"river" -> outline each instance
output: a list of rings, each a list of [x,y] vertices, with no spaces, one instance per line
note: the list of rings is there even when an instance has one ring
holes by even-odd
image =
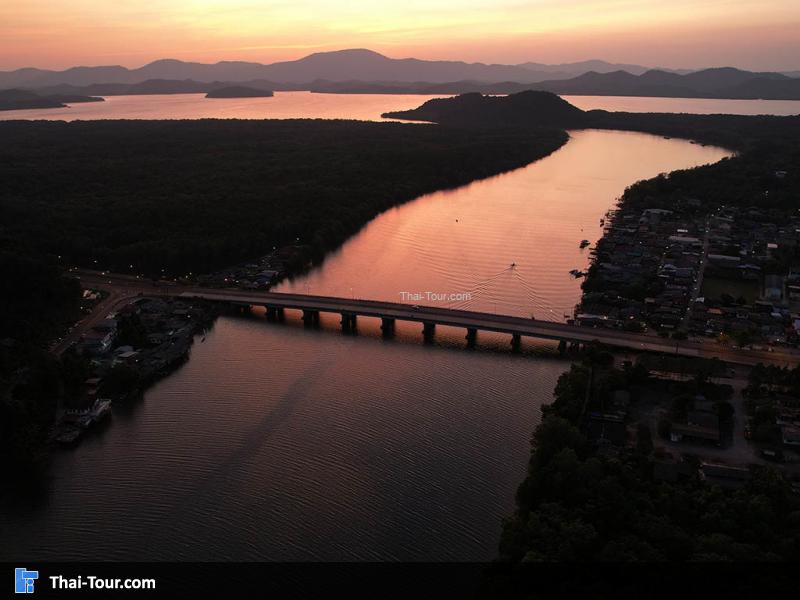
[[[192,119],[215,118],[259,119],[316,118],[384,121],[380,116],[384,112],[412,109],[432,98],[447,96],[372,94],[325,94],[306,92],[276,92],[272,98],[253,98],[206,99],[204,94],[106,96],[105,102],[78,103],[62,108],[0,111],[0,120],[27,119],[62,120],[137,119]],[[800,114],[800,100],[745,100],[623,97],[617,96],[563,96],[566,100],[585,110],[596,109],[637,112],[665,112],[792,115]]]
[[[71,451],[57,453],[45,492],[36,503],[5,512],[0,525],[0,558],[7,560],[487,560],[495,555],[502,518],[513,509],[515,489],[525,475],[530,436],[560,374],[569,366],[547,347],[526,343],[521,354],[511,354],[507,337],[480,334],[475,350],[465,350],[464,331],[438,329],[435,344],[423,345],[418,325],[398,324],[397,338],[384,341],[375,321],[362,319],[357,336],[341,334],[335,316],[323,316],[321,331],[303,329],[297,314],[289,313],[285,324],[270,323],[257,312],[249,317],[221,317],[203,342],[198,339],[187,365],[149,390],[142,401],[129,407],[117,406],[108,428]],[[600,220],[628,184],[663,172],[716,161],[729,154],[725,150],[637,133],[580,130],[556,153],[526,167],[453,190],[427,195],[381,214],[307,276],[285,284],[282,289],[397,300],[401,291],[472,293],[472,300],[454,302],[478,309],[562,319],[579,298],[579,284],[567,271],[587,266],[588,252],[577,247],[582,238],[594,243],[601,233]]]

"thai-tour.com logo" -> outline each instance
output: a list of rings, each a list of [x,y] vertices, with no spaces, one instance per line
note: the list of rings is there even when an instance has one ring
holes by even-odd
[[[38,571],[32,571],[25,568],[15,568],[15,593],[20,594],[30,594],[34,593],[35,583],[39,576]]]
[[[157,581],[153,578],[113,578],[79,575],[75,577],[66,577],[62,575],[51,575],[42,579],[49,580],[50,588],[54,590],[155,590]],[[40,579],[38,571],[29,570],[25,568],[15,568],[15,594],[34,594],[36,580]]]

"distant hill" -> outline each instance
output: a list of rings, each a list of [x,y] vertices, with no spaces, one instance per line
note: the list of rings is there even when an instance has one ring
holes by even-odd
[[[135,84],[150,80],[192,80],[198,82],[226,81],[239,83],[251,80],[272,80],[287,84],[307,83],[316,80],[339,81],[381,81],[443,83],[458,81],[493,83],[508,81],[523,83],[533,83],[548,80],[572,78],[590,70],[604,72],[623,69],[637,74],[650,69],[639,65],[620,65],[597,60],[551,65],[529,62],[518,65],[471,63],[459,61],[434,61],[411,58],[394,59],[366,49],[351,49],[338,51],[316,53],[297,60],[265,64],[241,61],[225,61],[209,64],[167,59],[157,60],[134,70],[119,66],[75,67],[61,71],[26,68],[0,73],[0,88],[22,87],[33,89],[60,85],[87,86],[95,84]]]
[[[478,94],[467,94],[455,97],[430,100],[416,109],[384,113],[387,118],[433,122],[450,127],[478,130],[502,128],[515,131],[548,128],[580,129],[589,128],[637,131],[713,144],[737,150],[756,149],[764,142],[775,144],[780,140],[780,144],[793,152],[800,137],[800,115],[783,117],[767,115],[752,116],[719,114],[649,113],[610,112],[603,110],[582,111],[557,95],[540,91],[528,91],[508,96],[482,96]]]
[[[28,68],[0,73],[0,89],[21,88],[48,93],[78,93],[107,95],[173,93],[206,93],[215,89],[234,85],[273,90],[309,90],[330,93],[387,93],[456,94],[470,92],[505,94],[534,89],[567,94],[728,98],[800,99],[800,78],[780,73],[757,73],[731,68],[706,69],[698,71],[655,69],[633,64],[618,64],[597,60],[552,65],[530,62],[514,65],[471,63],[460,61],[421,60],[413,58],[396,59],[365,49],[351,49],[316,53],[297,60],[267,64],[239,61],[225,61],[209,64],[167,59],[155,61],[134,70],[119,66],[75,67],[60,72]]]
[[[506,127],[516,127],[522,124],[535,127],[569,128],[583,126],[586,120],[586,113],[553,93],[539,91],[526,91],[510,96],[486,96],[476,93],[465,94],[454,98],[429,100],[416,109],[384,113],[383,117],[400,119],[428,121],[455,126]]]
[[[556,80],[541,82],[530,87],[562,94],[682,97],[744,99],[785,99],[800,100],[800,80],[778,73],[757,73],[731,68],[713,68],[681,75],[658,70],[651,70],[637,76],[624,71],[605,73],[590,72],[568,80]]]
[[[612,63],[601,60],[588,60],[571,63],[566,63],[551,65],[533,62],[523,63],[519,65],[537,72],[553,74],[547,79],[562,79],[571,78],[584,73],[592,71],[599,73],[607,73],[617,71],[625,71],[635,75],[639,75],[653,69],[649,67],[634,64]],[[693,70],[688,69],[679,69],[675,70],[667,69],[659,69],[663,71],[681,74],[691,73]]]
[[[75,103],[103,101],[103,98],[99,98],[80,95],[42,95],[25,90],[12,89],[10,90],[0,90],[0,111],[49,108],[60,108],[64,107],[69,103]]]
[[[105,84],[94,84],[86,86],[75,86],[64,84],[40,88],[36,91],[45,94],[84,94],[108,96],[123,95],[176,94],[193,93],[206,93],[216,90],[237,85],[236,83],[216,81],[211,83],[188,80],[153,79],[134,84],[115,83]],[[272,82],[261,80],[247,82],[247,87],[261,91],[270,91],[277,85]]]
[[[313,92],[325,93],[360,94],[417,94],[424,95],[447,94],[451,95],[475,92],[486,94],[509,94],[532,89],[536,84],[526,84],[508,81],[504,82],[488,83],[465,80],[442,83],[420,82],[362,81],[349,81],[339,82],[319,80],[310,83],[306,88]]]
[[[271,91],[242,86],[230,86],[212,90],[206,94],[206,98],[240,98],[263,97],[271,97],[275,94]]]

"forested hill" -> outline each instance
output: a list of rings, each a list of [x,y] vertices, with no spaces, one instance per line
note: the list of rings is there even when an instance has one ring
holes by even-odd
[[[480,128],[531,126],[537,127],[546,126],[562,128],[583,126],[586,122],[586,113],[558,96],[549,92],[531,91],[525,91],[507,96],[487,96],[476,93],[463,94],[452,98],[431,99],[415,109],[384,113],[382,117],[419,121],[426,121],[461,127]]]
[[[526,91],[506,96],[485,96],[474,92],[451,98],[429,100],[416,109],[385,113],[383,117],[417,121],[427,121],[446,125],[476,129],[505,127],[522,128],[550,127],[567,128],[595,128],[638,131],[678,137],[740,149],[760,140],[800,140],[800,115],[787,117],[774,116],[710,115],[675,113],[640,113],[610,112],[601,110],[583,111],[551,92]]]
[[[0,181],[0,240],[32,253],[45,252],[61,255],[67,263],[152,275],[205,272],[266,253],[276,246],[296,241],[311,246],[316,257],[336,247],[381,211],[424,193],[455,186],[521,166],[550,153],[566,142],[568,134],[557,129],[528,132],[478,132],[409,124],[311,120],[262,121],[208,120],[194,121],[0,122]]]

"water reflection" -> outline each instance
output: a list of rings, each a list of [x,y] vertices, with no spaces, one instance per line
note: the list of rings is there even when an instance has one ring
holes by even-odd
[[[90,437],[76,449],[56,456],[44,504],[0,513],[0,560],[489,560],[495,555],[501,520],[513,507],[514,490],[525,474],[531,433],[566,361],[551,357],[547,345],[525,344],[521,354],[512,354],[508,337],[479,333],[477,349],[465,350],[464,330],[439,328],[433,345],[423,345],[419,324],[398,323],[396,339],[383,339],[376,320],[361,319],[357,336],[339,333],[337,315],[323,315],[321,331],[303,328],[296,313],[289,312],[285,324],[269,323],[258,310],[252,317],[222,317],[183,368],[148,391],[141,403],[115,413],[106,435]],[[497,275],[475,295],[474,308],[522,313],[549,307],[557,314],[569,311],[579,296],[579,284],[567,271],[585,266],[588,256],[578,246],[581,239],[597,240],[600,218],[626,186],[639,178],[720,159],[725,151],[636,133],[581,131],[557,153],[528,167],[448,192],[431,194],[380,215],[314,272],[283,287],[322,293],[396,299],[400,291],[426,290],[461,291]],[[512,261],[531,290],[506,271]]]

